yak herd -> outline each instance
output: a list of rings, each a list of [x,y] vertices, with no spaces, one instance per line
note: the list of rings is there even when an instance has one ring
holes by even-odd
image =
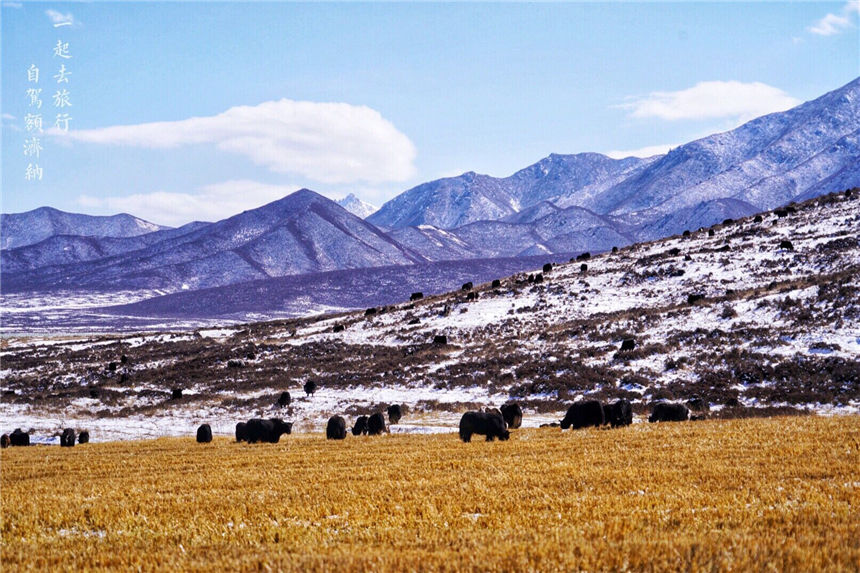
[[[459,437],[465,442],[470,442],[473,435],[484,435],[487,441],[510,439],[510,429],[521,428],[523,413],[521,406],[515,402],[509,402],[498,408],[488,408],[482,411],[470,411],[463,414],[459,424]],[[608,425],[614,428],[632,424],[633,412],[631,403],[623,398],[606,405],[597,400],[582,400],[570,406],[562,420],[542,426],[578,429]],[[293,423],[277,418],[264,419],[257,418],[235,424],[235,437],[237,442],[259,443],[278,443],[281,436],[292,433]],[[349,430],[354,436],[365,435],[379,435],[388,431],[384,415],[380,411],[369,416],[362,415],[357,418],[352,428],[348,430],[346,420],[340,415],[331,416],[326,425],[326,438],[333,440],[345,439]],[[653,405],[648,422],[682,421],[700,419],[695,415],[691,415],[691,410],[703,411],[708,408],[702,398],[695,397],[684,403],[659,401]],[[89,442],[89,432],[85,430],[77,434],[73,428],[65,428],[60,435],[60,446],[68,447]],[[30,435],[19,428],[10,433],[0,436],[0,446],[30,446]],[[211,426],[205,423],[198,427],[195,440],[200,443],[210,443],[213,437]],[[389,424],[398,424],[403,417],[404,407],[399,405],[390,405],[387,410]]]

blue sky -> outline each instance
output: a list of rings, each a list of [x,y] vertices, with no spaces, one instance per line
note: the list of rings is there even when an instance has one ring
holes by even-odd
[[[822,95],[860,76],[859,3],[853,2],[670,2],[397,4],[391,3],[82,3],[4,2],[2,9],[2,212],[20,212],[43,205],[92,214],[129,212],[158,223],[176,225],[196,219],[213,220],[260,205],[305,186],[336,199],[352,192],[376,205],[421,182],[470,170],[504,177],[552,153],[602,152],[617,155],[654,153]],[[34,64],[40,69],[43,133],[27,132],[24,118],[30,113],[27,69]],[[56,108],[51,95],[66,88],[72,107]],[[28,181],[24,174],[29,163],[42,166],[42,180]],[[68,133],[55,128],[57,112],[69,113]],[[40,156],[25,155],[25,145],[38,135]],[[57,42],[69,43],[69,60],[52,54]],[[54,77],[63,63],[71,74],[68,83],[57,84]]]

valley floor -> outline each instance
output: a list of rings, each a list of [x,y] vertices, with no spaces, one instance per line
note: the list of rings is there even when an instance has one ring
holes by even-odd
[[[284,436],[279,444],[238,444],[225,438],[199,445],[191,438],[79,445],[73,448],[39,447],[2,449],[2,538],[0,544],[4,571],[133,569],[181,571],[246,570],[325,571],[609,571],[628,570],[711,571],[717,570],[842,571],[860,569],[860,448],[859,416],[806,417],[632,425],[618,430],[561,431],[557,428],[514,430],[510,441],[461,443],[455,434],[364,437],[328,442],[319,434]]]

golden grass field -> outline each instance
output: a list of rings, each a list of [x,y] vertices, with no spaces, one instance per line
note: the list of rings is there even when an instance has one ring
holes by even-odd
[[[567,431],[551,428],[514,431],[511,441],[460,443],[455,435],[389,435],[328,442],[320,435],[285,435],[279,444],[237,444],[223,437],[203,446],[192,438],[60,447],[10,448],[2,451],[2,571],[119,569],[216,571],[225,570],[358,571],[598,571],[607,570],[860,571],[860,416],[780,418],[671,424],[638,424],[625,429]]]

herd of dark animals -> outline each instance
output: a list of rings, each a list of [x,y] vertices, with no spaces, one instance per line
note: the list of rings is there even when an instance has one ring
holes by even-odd
[[[510,430],[522,427],[523,411],[517,402],[507,402],[499,408],[488,408],[482,411],[470,411],[463,414],[459,424],[459,437],[464,442],[470,442],[473,435],[484,435],[487,441],[510,439]],[[608,425],[614,428],[631,425],[633,421],[632,403],[623,398],[611,403],[604,404],[597,400],[582,400],[571,405],[561,421],[543,425],[540,427],[554,427],[578,429]],[[264,419],[257,418],[235,424],[235,438],[237,442],[259,443],[278,443],[282,435],[292,433],[293,423],[277,418]],[[705,412],[708,405],[700,398],[694,397],[685,403],[659,402],[654,404],[649,419],[651,423],[702,419],[702,415],[691,415],[691,411]],[[374,436],[388,432],[385,419],[381,411],[368,416],[360,415],[350,431],[354,436],[367,435]],[[347,422],[341,415],[334,415],[328,421],[326,427],[326,438],[330,440],[344,440],[347,435]],[[84,444],[89,443],[89,432],[85,430],[77,434],[73,428],[65,428],[60,436],[60,446],[73,447],[75,443]],[[30,434],[18,428],[11,433],[0,436],[0,446],[30,446]],[[196,438],[197,443],[211,443],[213,436],[211,426],[205,423],[197,427]],[[389,424],[398,424],[402,418],[404,408],[399,405],[390,405],[387,410]]]
[[[607,424],[614,428],[632,424],[632,405],[627,399],[621,399],[611,404],[603,404],[596,400],[584,400],[571,405],[562,421],[540,426],[578,429],[588,427],[598,427]],[[499,409],[466,412],[460,419],[459,436],[465,442],[469,442],[474,434],[485,435],[487,441],[509,439],[509,429],[519,428],[522,421],[522,409],[517,403],[507,403]],[[254,419],[236,424],[236,441],[277,443],[281,435],[292,433],[292,423],[276,418],[266,419]],[[648,422],[686,421],[702,419],[709,406],[700,398],[694,397],[684,403],[659,401],[654,404]],[[359,416],[351,431],[355,435],[378,435],[387,431],[383,415],[378,412],[370,416]],[[0,436],[0,447],[30,446],[30,434],[18,428],[11,433]],[[329,419],[326,429],[326,439],[345,439],[347,431],[345,418],[335,415]],[[76,435],[73,428],[65,428],[60,436],[60,446],[73,447],[75,443],[84,444],[89,442],[89,432],[85,430]],[[543,271],[516,282],[542,283],[545,275],[551,272],[555,265],[548,263],[541,267]],[[196,442],[207,443],[213,441],[210,424],[202,424],[197,431]],[[402,408],[396,405],[388,408],[389,422],[396,425],[402,417]],[[589,269],[586,263],[591,257],[588,251],[570,259],[570,263],[581,262],[580,271],[585,272]],[[479,298],[476,293],[472,281],[462,284],[461,290],[467,292],[472,300]],[[283,408],[291,403],[291,393],[284,391],[276,402]],[[795,212],[794,205],[773,211],[780,219]],[[313,395],[317,388],[316,382],[309,381],[302,387],[307,396]],[[635,350],[635,340],[622,340],[621,351]],[[446,335],[435,335],[433,344],[447,345]],[[170,399],[177,400],[182,398],[182,389],[174,388]],[[793,250],[791,241],[783,240],[778,249]],[[424,298],[423,292],[413,292],[408,300],[416,301]],[[692,304],[701,299],[703,295],[689,294],[687,303]],[[229,360],[228,367],[244,367],[243,360]],[[112,361],[108,366],[109,371],[116,371],[119,364]],[[498,278],[492,282],[491,288],[498,288],[502,282]],[[845,199],[850,199],[854,190],[845,190]],[[760,224],[763,220],[762,215],[756,215],[753,221]],[[344,326],[339,324],[334,327],[335,332],[343,331]],[[124,365],[129,359],[123,354],[119,362]],[[366,315],[376,314],[376,309],[367,309]],[[735,223],[732,219],[726,219],[722,225]],[[714,236],[714,229],[710,228],[707,235]],[[610,252],[617,253],[619,247],[613,247]],[[684,231],[683,236],[690,237],[690,231]],[[836,193],[821,199],[826,200]]]

